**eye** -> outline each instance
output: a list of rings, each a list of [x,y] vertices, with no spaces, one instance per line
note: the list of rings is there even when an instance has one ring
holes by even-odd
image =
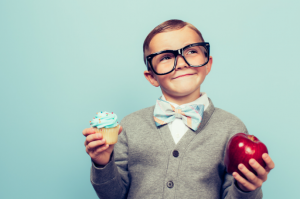
[[[188,54],[193,54],[198,52],[195,50],[191,50],[186,53]]]
[[[162,57],[161,57],[160,61],[168,60],[172,58],[171,57],[167,55],[166,55]]]

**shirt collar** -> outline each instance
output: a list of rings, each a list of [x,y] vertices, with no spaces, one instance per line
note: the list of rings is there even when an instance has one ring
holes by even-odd
[[[199,98],[192,102],[190,102],[186,104],[182,104],[181,106],[182,106],[185,105],[183,106],[194,104],[203,104],[204,106],[204,111],[205,111],[209,104],[209,102],[207,94],[204,92],[200,92],[201,96]],[[171,105],[172,104],[175,108],[179,106],[180,105],[174,104],[176,103],[170,102],[168,101]],[[167,101],[164,96],[162,93],[161,99]]]

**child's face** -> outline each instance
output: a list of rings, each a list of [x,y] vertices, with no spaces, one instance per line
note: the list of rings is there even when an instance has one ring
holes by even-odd
[[[177,98],[184,98],[186,97],[195,100],[200,96],[200,86],[204,80],[206,76],[210,71],[212,63],[212,57],[209,58],[209,62],[204,66],[200,67],[191,67],[186,63],[181,55],[178,55],[177,60],[177,64],[175,70],[168,74],[164,75],[155,75],[153,72],[145,71],[144,74],[147,79],[152,85],[157,87],[160,86],[163,93],[167,100]],[[193,43],[203,42],[200,38],[198,34],[193,30],[188,27],[183,28],[178,30],[168,32],[160,33],[154,36],[149,45],[149,50],[145,51],[146,56],[150,54],[164,50],[176,50]]]

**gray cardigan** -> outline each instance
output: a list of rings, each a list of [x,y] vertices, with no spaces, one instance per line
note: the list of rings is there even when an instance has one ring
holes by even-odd
[[[160,127],[156,127],[153,117],[154,106],[137,111],[125,117],[121,122],[123,129],[115,146],[109,163],[104,168],[97,168],[93,163],[91,170],[91,182],[98,196],[102,199],[120,199],[124,198],[145,199],[169,199],[210,198],[214,199],[221,198],[231,199],[235,198],[258,199],[262,198],[262,192],[261,188],[251,192],[243,192],[236,187],[233,176],[227,173],[223,162],[226,144],[232,135],[241,132],[248,133],[245,125],[235,116],[219,108],[215,108],[210,99],[209,100],[210,104],[203,114],[203,118],[200,126],[195,132],[189,129],[177,144],[174,143],[172,136],[167,125]]]

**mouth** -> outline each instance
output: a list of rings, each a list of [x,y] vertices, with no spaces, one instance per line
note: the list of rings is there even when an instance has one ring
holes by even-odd
[[[180,75],[178,76],[173,78],[173,79],[177,79],[183,77],[191,76],[195,74],[182,74],[184,75]]]

